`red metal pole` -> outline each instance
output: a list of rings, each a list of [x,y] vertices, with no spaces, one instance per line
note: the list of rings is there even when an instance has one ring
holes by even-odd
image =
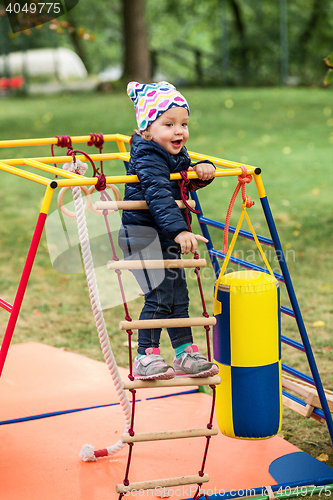
[[[35,258],[45,223],[54,190],[57,186],[56,182],[53,180],[47,188],[44,199],[41,211],[39,215],[29,250],[15,298],[0,351],[0,378],[2,373],[2,372],[12,338],[22,303]]]
[[[11,312],[13,306],[9,303],[3,299],[0,298],[0,307],[9,312]]]

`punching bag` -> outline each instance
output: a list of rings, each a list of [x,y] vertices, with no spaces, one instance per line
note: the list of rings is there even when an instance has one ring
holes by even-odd
[[[274,276],[262,272],[245,270],[231,273],[219,278],[214,308],[214,312],[217,322],[213,330],[213,338],[214,360],[219,367],[221,382],[216,389],[216,414],[219,427],[222,433],[227,436],[245,439],[263,439],[271,437],[280,431],[282,416],[281,351],[280,326],[280,296],[278,283]]]

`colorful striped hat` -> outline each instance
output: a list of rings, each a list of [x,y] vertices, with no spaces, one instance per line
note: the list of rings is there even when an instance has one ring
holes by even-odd
[[[187,102],[180,92],[178,92],[174,86],[167,82],[163,81],[158,83],[143,84],[136,82],[130,82],[127,87],[127,93],[133,102],[136,110],[136,116],[139,129],[141,131],[145,130],[152,123],[164,112],[173,107],[182,107],[186,108],[189,114],[189,107]]]

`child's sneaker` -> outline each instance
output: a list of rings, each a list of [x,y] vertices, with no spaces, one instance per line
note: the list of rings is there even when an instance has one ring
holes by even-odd
[[[190,345],[185,348],[185,352],[181,356],[179,359],[175,358],[173,364],[175,372],[176,377],[207,377],[212,376],[218,374],[219,370],[217,365],[209,361],[198,351],[198,347],[195,345]]]
[[[160,354],[160,349],[151,347],[145,350],[146,355],[141,356],[139,359],[135,359],[133,365],[133,375],[136,380],[157,379],[161,380],[170,379],[174,378],[175,375],[174,370],[172,367],[166,364],[164,358]]]

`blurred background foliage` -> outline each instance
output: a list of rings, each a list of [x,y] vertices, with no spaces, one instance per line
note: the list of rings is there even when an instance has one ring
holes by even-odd
[[[78,53],[90,74],[98,74],[107,68],[117,68],[124,79],[135,77],[139,80],[165,78],[179,85],[233,85],[260,86],[281,84],[322,85],[326,69],[323,60],[332,50],[333,3],[328,0],[260,0],[175,0],[102,0],[92,3],[81,0],[72,11],[52,22],[33,29],[13,34],[4,9],[0,7],[0,53],[4,54],[14,51],[41,48],[67,47]],[[138,74],[133,65],[144,67],[144,57],[146,68],[145,74]]]

